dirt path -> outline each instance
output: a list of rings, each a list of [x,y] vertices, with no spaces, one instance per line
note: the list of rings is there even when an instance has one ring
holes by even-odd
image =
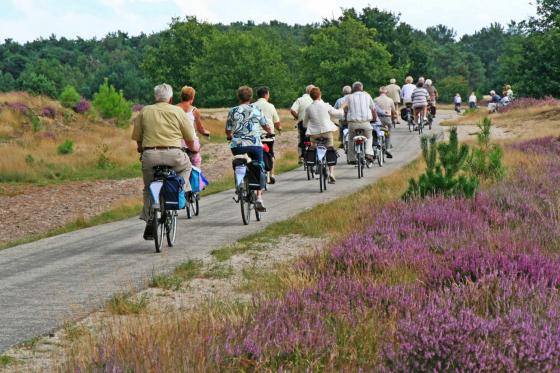
[[[142,194],[142,183],[140,178],[133,179],[75,182],[41,187],[37,186],[26,186],[0,185],[0,245],[34,235],[44,233],[66,225],[79,219],[88,219],[107,211],[124,202],[132,199],[139,200]],[[229,150],[225,144],[208,144],[204,146],[203,153],[209,158],[202,166],[209,181],[222,179],[230,170],[229,163],[231,158]],[[296,149],[296,131],[283,133],[277,140],[277,153],[280,157],[287,149]]]

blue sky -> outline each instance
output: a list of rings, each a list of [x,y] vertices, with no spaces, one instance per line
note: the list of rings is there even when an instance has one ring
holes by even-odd
[[[338,17],[341,7],[355,7],[360,9],[368,5],[375,6],[401,14],[401,19],[419,29],[424,29],[428,26],[443,23],[456,29],[460,35],[473,32],[493,22],[507,23],[511,20],[521,20],[536,13],[529,0],[423,0],[266,0],[0,0],[0,41],[9,38],[23,42],[53,34],[73,38],[77,36],[84,38],[101,37],[109,32],[120,30],[135,36],[141,32],[149,33],[165,29],[172,17],[182,17],[186,15],[194,15],[203,20],[226,23],[251,20],[258,22],[268,21],[274,19],[289,23],[302,23],[319,22],[324,18]]]

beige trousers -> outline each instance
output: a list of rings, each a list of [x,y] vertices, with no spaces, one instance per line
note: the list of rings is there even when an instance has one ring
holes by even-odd
[[[354,145],[353,139],[356,135],[356,130],[363,130],[363,134],[367,139],[365,146],[365,154],[373,156],[373,151],[372,144],[373,146],[372,135],[372,128],[371,124],[367,121],[363,122],[349,122],[349,136],[348,157],[347,155],[348,162],[354,162],[356,161]]]
[[[187,154],[180,149],[176,149],[160,150],[154,149],[144,151],[142,155],[142,167],[144,186],[144,191],[143,195],[144,199],[144,207],[140,217],[140,219],[147,221],[149,216],[152,200],[148,187],[153,180],[155,166],[164,165],[171,167],[179,176],[183,176],[185,180],[185,191],[191,191],[189,179],[192,168],[192,165]]]

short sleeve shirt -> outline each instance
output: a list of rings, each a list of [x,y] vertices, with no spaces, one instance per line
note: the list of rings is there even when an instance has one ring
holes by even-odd
[[[295,111],[298,115],[298,121],[303,121],[305,111],[307,107],[313,103],[313,101],[310,96],[310,95],[307,93],[297,99],[293,104],[291,108],[291,110]]]
[[[259,109],[252,104],[243,104],[233,108],[229,111],[226,123],[226,130],[232,131],[232,139],[230,147],[233,148],[248,146],[263,146],[260,137],[262,132],[262,128],[267,126],[267,120]]]
[[[260,99],[256,101],[253,105],[259,109],[266,120],[268,125],[270,126],[274,132],[274,123],[281,122],[277,111],[274,105],[270,103],[264,98],[260,98]]]
[[[135,121],[132,135],[132,139],[138,142],[141,142],[143,147],[180,147],[183,139],[188,141],[192,141],[196,138],[193,125],[183,110],[167,103],[157,103],[157,104],[145,106],[135,119]]]
[[[389,97],[386,95],[382,95],[377,97],[374,101],[380,108],[382,111],[383,115],[387,116],[391,116],[391,113],[396,110],[394,101]]]

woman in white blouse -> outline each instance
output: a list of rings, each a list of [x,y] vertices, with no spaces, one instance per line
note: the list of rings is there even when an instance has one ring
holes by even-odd
[[[310,91],[310,95],[314,102],[306,108],[304,115],[304,125],[307,129],[306,135],[309,136],[314,148],[317,144],[319,139],[323,138],[327,139],[325,146],[332,151],[334,150],[334,139],[333,132],[339,131],[337,127],[333,122],[331,118],[332,117],[339,119],[344,118],[344,110],[347,105],[344,101],[340,109],[335,109],[329,104],[322,101],[321,96],[321,92],[319,87],[315,87]],[[329,183],[333,184],[336,180],[334,174],[334,165],[329,166]]]

